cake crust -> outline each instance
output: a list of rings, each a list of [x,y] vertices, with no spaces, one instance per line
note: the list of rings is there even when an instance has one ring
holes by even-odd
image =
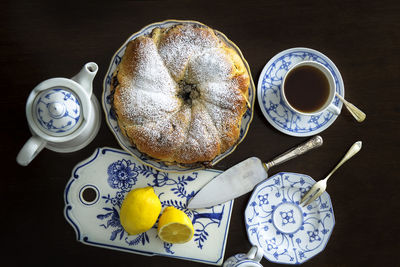
[[[240,56],[208,27],[180,24],[167,28],[155,28],[149,35],[138,37],[128,43],[123,57],[113,75],[111,86],[112,104],[121,131],[137,149],[151,157],[165,162],[186,164],[211,162],[215,158],[237,143],[240,133],[241,120],[247,108],[250,77]]]

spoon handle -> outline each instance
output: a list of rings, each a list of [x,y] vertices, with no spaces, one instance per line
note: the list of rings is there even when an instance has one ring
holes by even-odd
[[[332,174],[341,166],[348,160],[360,151],[362,146],[362,142],[360,141],[358,141],[353,144],[345,155],[342,159],[330,173],[326,176],[325,180],[327,181]]]
[[[366,114],[351,103],[346,100],[340,95],[337,92],[336,95],[344,104],[349,111],[358,122],[361,122],[365,120],[366,116]]]

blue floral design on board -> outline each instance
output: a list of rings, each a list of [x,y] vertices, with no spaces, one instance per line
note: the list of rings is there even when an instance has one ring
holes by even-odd
[[[119,220],[119,211],[125,196],[130,190],[134,189],[138,175],[144,176],[148,181],[147,185],[155,188],[160,187],[168,187],[177,199],[163,199],[163,192],[158,195],[161,201],[162,207],[173,206],[185,212],[191,218],[192,222],[195,227],[195,231],[193,240],[201,250],[207,242],[209,235],[207,228],[213,225],[219,226],[223,218],[224,212],[224,205],[219,205],[204,211],[190,210],[186,208],[188,201],[197,193],[193,191],[188,192],[186,188],[189,182],[196,180],[198,175],[196,172],[186,175],[181,175],[176,178],[171,178],[168,173],[159,171],[145,165],[140,164],[136,164],[132,161],[123,159],[114,162],[109,165],[107,169],[108,178],[107,181],[110,187],[119,190],[113,195],[108,194],[101,197],[105,204],[113,204],[112,208],[108,206],[103,208],[104,212],[96,216],[98,220],[105,221],[99,225],[105,228],[114,228],[109,239],[113,241],[117,239],[122,240],[130,246],[146,245],[150,240],[147,232],[141,234],[136,236],[129,236],[124,230]],[[173,248],[173,244],[164,244],[165,251],[170,254],[174,254]]]
[[[137,180],[138,172],[136,168],[136,164],[128,160],[123,159],[113,163],[109,166],[107,171],[108,175],[108,182],[111,187],[116,189],[120,189],[125,191],[130,190]]]

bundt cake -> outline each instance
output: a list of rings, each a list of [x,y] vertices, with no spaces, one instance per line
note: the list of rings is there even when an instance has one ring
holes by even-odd
[[[114,73],[111,84],[112,106],[122,132],[139,151],[164,162],[179,163],[207,163],[236,144],[239,138],[242,117],[246,111],[248,101],[249,75],[241,58],[234,49],[229,46],[209,27],[183,23],[166,28],[154,28],[150,34],[140,36],[129,42],[121,61]]]

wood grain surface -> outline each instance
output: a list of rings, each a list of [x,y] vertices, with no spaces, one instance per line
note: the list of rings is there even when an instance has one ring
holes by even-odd
[[[99,71],[94,81],[94,94],[101,100],[102,82],[113,54],[130,35],[150,23],[171,19],[187,19],[199,21],[226,34],[240,48],[249,64],[256,84],[263,67],[278,52],[293,47],[309,47],[324,53],[336,64],[344,80],[346,98],[367,114],[367,119],[361,124],[355,121],[345,108],[331,127],[321,133],[325,141],[322,147],[272,170],[270,175],[281,171],[305,173],[318,180],[323,178],[335,165],[354,142],[361,139],[363,146],[362,151],[336,172],[329,182],[328,189],[334,208],[336,224],[329,242],[323,252],[306,262],[303,266],[398,266],[400,211],[399,125],[400,111],[400,5],[398,1],[272,1],[199,1],[180,2],[132,1],[98,3],[94,1],[74,3],[3,1],[0,19],[0,71],[2,79],[1,88],[4,95],[0,100],[2,120],[1,126],[2,182],[0,187],[2,239],[4,247],[0,261],[1,266],[202,266],[203,264],[161,257],[149,257],[88,246],[76,241],[75,232],[63,217],[64,200],[63,191],[75,165],[92,154],[95,148],[105,146],[120,148],[103,117],[100,132],[91,144],[78,152],[63,154],[45,150],[27,167],[20,167],[15,160],[17,153],[30,136],[25,115],[25,104],[30,91],[41,81],[54,77],[70,77],[76,74],[86,62],[93,61],[99,65]],[[273,128],[264,117],[256,101],[254,118],[246,138],[231,155],[219,163],[215,168],[224,170],[252,155],[267,160],[308,139],[285,135]],[[235,200],[226,248],[225,259],[234,254],[248,251],[251,247],[246,234],[243,215],[250,193]],[[278,265],[262,259],[263,266]]]

